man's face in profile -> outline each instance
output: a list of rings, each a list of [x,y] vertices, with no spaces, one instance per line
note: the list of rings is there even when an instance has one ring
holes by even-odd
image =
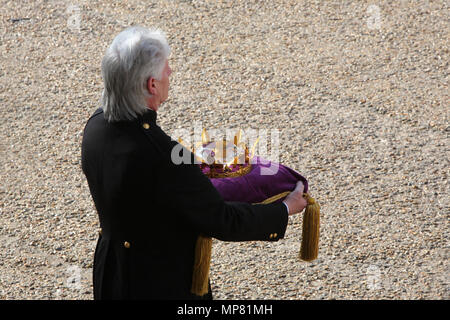
[[[162,73],[162,75],[161,80],[156,80],[155,82],[155,86],[157,90],[160,97],[160,103],[162,103],[167,100],[168,96],[169,86],[169,76],[171,75],[172,71],[172,70],[169,65],[167,58],[166,61],[165,66]]]

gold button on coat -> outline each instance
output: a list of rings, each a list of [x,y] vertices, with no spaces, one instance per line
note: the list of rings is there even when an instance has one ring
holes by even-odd
[[[150,127],[151,126],[147,123],[143,123],[143,128],[145,129],[149,129]]]
[[[277,237],[277,233],[275,233],[273,235],[275,239]]]
[[[275,234],[270,234],[269,238],[272,239],[273,239],[274,235]]]
[[[124,242],[124,247],[128,249],[129,247],[130,249],[130,243],[127,241]]]

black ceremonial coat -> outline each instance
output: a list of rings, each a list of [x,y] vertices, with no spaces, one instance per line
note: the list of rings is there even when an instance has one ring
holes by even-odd
[[[133,121],[127,121],[110,123],[105,120],[102,109],[98,109],[89,119],[84,130],[82,145],[82,165],[99,218],[101,231],[95,251],[93,273],[94,299],[194,299],[198,297],[190,293],[194,258],[194,250],[197,238],[201,234],[225,241],[238,241],[259,240],[276,241],[284,236],[288,219],[286,207],[281,203],[262,205],[225,202],[209,180],[195,164],[174,164],[171,160],[171,152],[176,143],[156,124],[156,112],[150,110]],[[205,298],[212,298],[211,291]]]

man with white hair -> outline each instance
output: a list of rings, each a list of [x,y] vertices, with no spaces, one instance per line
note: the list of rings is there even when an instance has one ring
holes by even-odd
[[[196,296],[191,291],[195,246],[199,234],[225,241],[240,241],[257,240],[276,241],[284,237],[289,215],[302,211],[306,204],[301,183],[282,203],[252,205],[244,203],[225,203],[218,192],[196,164],[174,164],[171,160],[171,149],[177,145],[156,123],[158,107],[168,98],[169,78],[172,72],[168,62],[170,49],[163,32],[140,27],[131,27],[120,33],[107,50],[102,62],[102,74],[104,85],[101,107],[90,117],[84,130],[82,145],[82,165],[99,218],[101,229],[95,252],[93,273],[94,299],[212,299],[211,289],[205,296]]]

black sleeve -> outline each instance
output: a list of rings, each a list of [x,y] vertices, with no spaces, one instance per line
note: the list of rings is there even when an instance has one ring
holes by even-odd
[[[284,237],[288,221],[288,213],[284,203],[262,204],[254,204],[231,202],[225,202],[208,178],[202,172],[197,164],[182,164],[176,165],[169,161],[163,170],[159,170],[162,189],[163,198],[167,199],[165,206],[171,213],[175,215],[175,219],[183,219],[188,227],[196,229],[199,233],[225,241],[241,241],[260,240],[275,241]]]

